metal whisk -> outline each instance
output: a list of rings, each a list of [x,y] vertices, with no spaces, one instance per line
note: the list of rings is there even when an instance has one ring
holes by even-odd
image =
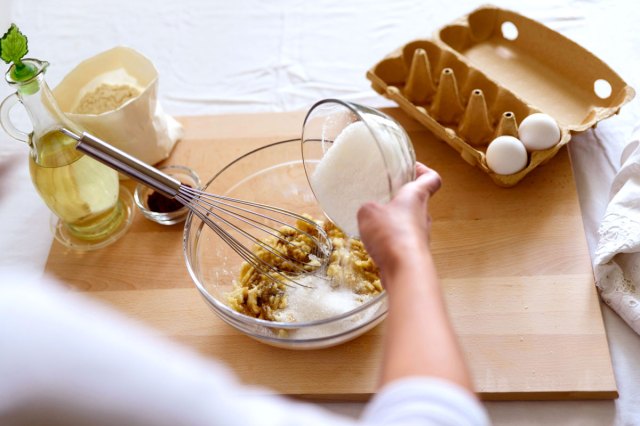
[[[256,270],[274,282],[290,283],[308,287],[296,280],[295,276],[318,269],[316,265],[324,265],[328,260],[332,248],[331,241],[322,227],[311,219],[278,207],[207,193],[183,184],[178,180],[170,176],[88,133],[80,135],[63,127],[61,132],[77,141],[76,149],[141,183],[181,203],[205,223],[245,261]],[[302,244],[290,241],[285,235],[289,231],[305,235],[312,244]],[[258,246],[273,255],[274,262],[267,261],[258,256],[252,249]],[[286,246],[302,252],[301,261],[288,255]],[[307,225],[312,232],[297,228],[294,224],[299,221]],[[287,266],[287,274],[275,264],[285,262]],[[265,243],[266,237],[270,239],[276,244]],[[247,241],[251,246],[243,244],[241,239]]]

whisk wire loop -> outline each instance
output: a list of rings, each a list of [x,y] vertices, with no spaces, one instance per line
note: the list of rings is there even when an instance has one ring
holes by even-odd
[[[309,262],[304,262],[288,255],[272,245],[265,242],[263,238],[257,237],[244,229],[236,225],[219,212],[225,213],[255,229],[266,230],[266,234],[274,236],[277,240],[295,247],[299,247],[278,235],[278,231],[272,228],[262,224],[252,219],[240,216],[226,208],[228,205],[224,203],[198,203],[188,202],[192,205],[192,210],[197,209],[205,215],[205,219],[198,215],[204,222],[206,219],[208,226],[215,227],[237,242],[237,240],[230,232],[225,230],[224,225],[270,253],[285,262],[298,274],[309,272],[304,266],[308,266]],[[322,255],[317,253],[310,252],[304,257],[310,260],[309,255],[313,255],[320,259]],[[318,240],[312,245],[319,248],[323,243]],[[176,199],[182,203],[184,201],[179,194]],[[317,238],[307,233],[310,238],[316,239]],[[254,256],[256,255],[247,249]],[[259,215],[266,218],[265,215]]]
[[[259,257],[218,224],[220,223],[212,220],[211,216],[218,218],[220,220],[225,221],[211,209],[207,209],[200,205],[192,207],[191,211],[207,225],[245,261],[257,271],[271,281],[277,284],[281,283],[287,286],[291,287],[290,282],[303,287],[311,288],[312,287],[301,283],[294,276],[284,273],[281,269]],[[298,275],[307,272],[301,268],[297,270]],[[274,255],[283,257],[278,251],[271,251]],[[179,197],[175,198],[182,202]],[[271,248],[267,244],[266,248]]]
[[[296,228],[292,226],[288,223],[273,217],[268,216],[258,212],[224,202],[231,200],[229,197],[220,196],[196,191],[188,187],[181,187],[180,193],[186,192],[191,196],[198,197],[199,202],[212,209],[215,209],[228,214],[243,223],[253,226],[289,246],[296,246],[294,243],[283,237],[282,231],[266,225],[262,221],[254,219],[250,216],[243,216],[234,212],[236,210],[249,215],[255,216],[260,219],[271,221],[305,236],[312,240],[321,239],[326,240],[329,238],[322,229],[322,235],[317,237],[302,229]],[[283,213],[282,209],[272,206],[264,204],[243,201],[239,204],[247,205],[276,213],[293,215],[293,218],[299,221],[303,221],[319,230],[317,224],[306,217],[289,212]],[[258,245],[275,254],[272,247],[258,239]],[[282,259],[304,264],[297,259],[289,257],[282,257]],[[220,216],[216,216],[222,221],[230,226],[234,226],[231,223]],[[240,229],[241,233],[245,236],[251,238],[247,233]],[[323,244],[316,244],[320,248]],[[322,254],[311,253],[317,256]]]

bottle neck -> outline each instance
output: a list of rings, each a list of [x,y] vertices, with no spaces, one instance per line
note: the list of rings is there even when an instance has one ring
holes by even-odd
[[[33,127],[33,135],[36,139],[40,136],[63,127],[75,128],[60,109],[55,99],[44,78],[44,73],[40,73],[38,76],[23,85],[17,86],[17,93],[29,116]]]
[[[30,119],[33,128],[29,142],[32,149],[32,155],[35,162],[40,165],[48,167],[55,167],[71,163],[83,155],[75,149],[75,141],[63,136],[58,130],[65,127],[71,130],[78,131],[77,127],[70,121],[60,109],[53,95],[46,82],[44,71],[46,67],[42,67],[40,71],[32,78],[26,81],[15,81],[11,82],[15,88],[21,102],[24,106]]]

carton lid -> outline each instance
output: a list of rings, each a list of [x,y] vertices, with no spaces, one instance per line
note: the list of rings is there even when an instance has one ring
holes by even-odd
[[[481,70],[489,78],[513,93],[531,106],[556,118],[560,126],[572,131],[582,131],[594,125],[600,120],[617,113],[621,106],[633,98],[634,92],[609,66],[581,46],[540,23],[513,12],[490,6],[483,6],[455,22],[440,29],[435,36],[438,42],[443,44],[474,67]]]

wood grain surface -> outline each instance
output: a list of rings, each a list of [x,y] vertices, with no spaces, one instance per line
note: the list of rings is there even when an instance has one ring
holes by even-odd
[[[430,203],[433,220],[432,247],[450,313],[472,371],[477,389],[483,399],[614,399],[617,394],[598,297],[595,288],[570,161],[566,149],[513,188],[501,188],[492,183],[486,174],[464,162],[456,152],[395,108],[386,111],[399,120],[409,132],[419,160],[440,171],[444,185]],[[187,273],[182,252],[182,225],[167,227],[148,222],[138,213],[129,232],[115,244],[96,252],[74,253],[54,241],[45,271],[69,283],[72,288],[102,301],[156,329],[158,333],[189,346],[209,357],[224,361],[246,382],[267,386],[285,394],[319,399],[363,400],[375,392],[382,352],[383,324],[355,340],[333,348],[310,351],[294,351],[275,348],[253,341],[219,320],[200,296]],[[299,137],[304,112],[182,118],[186,134],[165,164],[185,164],[195,169],[205,181],[226,164],[251,149],[279,140]]]

